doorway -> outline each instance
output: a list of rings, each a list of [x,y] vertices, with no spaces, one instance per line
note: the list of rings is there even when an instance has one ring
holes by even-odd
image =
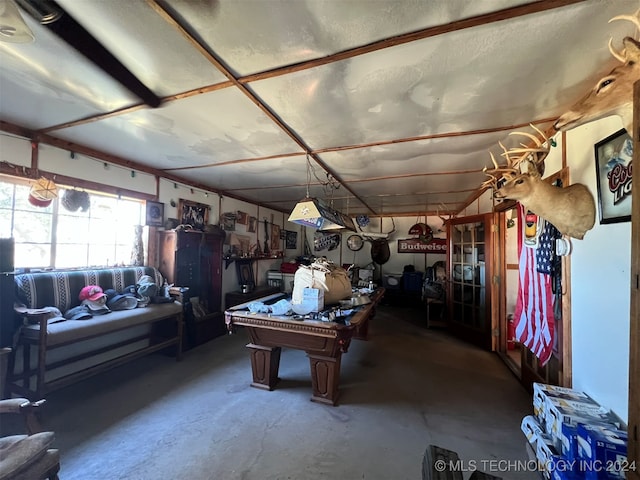
[[[570,256],[562,256],[562,265],[561,292],[554,298],[557,303],[554,329],[556,333],[553,353],[550,360],[544,366],[539,363],[537,357],[525,346],[514,340],[513,324],[509,321],[515,310],[518,292],[519,271],[518,240],[519,230],[517,209],[518,203],[511,201],[507,201],[494,206],[494,221],[497,226],[498,237],[493,251],[494,269],[497,273],[496,306],[493,310],[494,321],[499,331],[496,352],[519,379],[526,388],[531,392],[533,381],[567,387],[571,387],[571,321]],[[569,175],[568,168],[564,168],[544,180],[551,183],[561,182],[561,185],[569,185]]]

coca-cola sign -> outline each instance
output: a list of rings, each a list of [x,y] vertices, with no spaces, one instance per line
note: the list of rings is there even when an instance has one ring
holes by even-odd
[[[399,239],[397,242],[397,253],[447,253],[447,239],[434,238],[428,243],[422,241],[418,238],[411,238],[409,239]]]

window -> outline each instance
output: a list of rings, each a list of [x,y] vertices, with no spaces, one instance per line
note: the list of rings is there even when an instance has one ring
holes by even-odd
[[[135,225],[144,225],[144,202],[140,200],[122,198],[97,192],[88,192],[90,196],[90,207],[84,212],[81,207],[75,211],[71,211],[64,207],[61,201],[66,190],[59,187],[58,197],[47,207],[33,206],[29,201],[30,184],[24,180],[0,176],[0,238],[15,237],[15,268],[64,268],[94,266],[125,265],[131,264],[131,257],[135,236]]]

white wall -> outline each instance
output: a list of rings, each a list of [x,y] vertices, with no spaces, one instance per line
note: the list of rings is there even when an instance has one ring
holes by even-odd
[[[628,414],[629,336],[630,320],[630,296],[631,222],[600,225],[597,214],[595,227],[586,234],[584,240],[573,241],[573,252],[571,256],[573,387],[582,390],[613,410],[626,422]],[[567,154],[572,183],[582,183],[588,186],[597,200],[594,144],[622,128],[622,122],[616,117],[610,117],[567,132]]]

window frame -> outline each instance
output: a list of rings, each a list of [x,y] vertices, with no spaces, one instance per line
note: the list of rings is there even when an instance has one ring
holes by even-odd
[[[68,216],[60,207],[60,198],[58,197],[52,203],[50,209],[51,221],[48,242],[32,242],[36,244],[48,245],[49,249],[47,265],[29,266],[21,265],[17,257],[15,267],[17,271],[44,270],[67,270],[71,269],[109,267],[118,264],[131,265],[130,260],[114,258],[110,264],[92,264],[90,248],[91,244],[90,233],[85,244],[87,248],[82,264],[74,265],[56,266],[60,260],[58,256],[61,245],[57,231],[61,215],[73,217],[72,213]],[[147,232],[142,234],[145,253],[145,265],[148,261],[149,228],[145,226],[145,204],[147,195],[133,195],[129,191],[124,195],[119,192],[108,191],[113,189],[107,186],[103,189],[97,184],[93,184],[91,189],[83,186],[78,186],[79,181],[69,185],[65,182],[57,185],[60,190],[78,188],[90,194],[107,198],[139,203],[139,217],[137,225],[141,225]],[[35,180],[29,177],[14,176],[0,173],[0,182],[28,187]],[[11,215],[11,222],[9,229],[10,235],[15,235],[16,207],[16,195],[14,190],[10,207]],[[118,241],[117,236],[112,243],[114,255],[124,244]],[[133,246],[134,234],[132,229],[131,238],[131,244]],[[30,243],[16,241],[16,245]],[[64,245],[73,245],[66,241]],[[96,215],[95,219],[101,218]],[[91,216],[89,220],[91,224]]]

